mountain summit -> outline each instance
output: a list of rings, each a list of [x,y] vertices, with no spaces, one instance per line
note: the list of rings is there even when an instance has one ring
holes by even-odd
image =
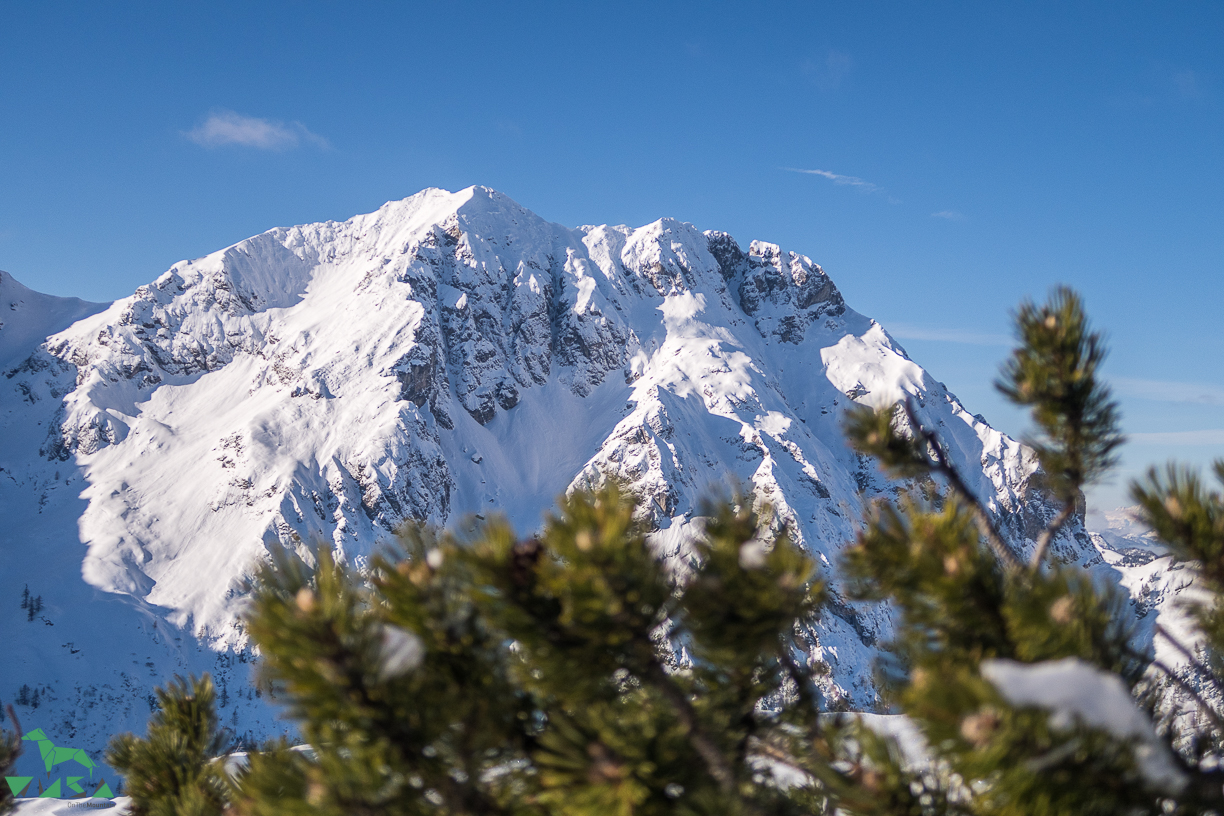
[[[0,575],[8,658],[0,666],[0,699],[36,698],[41,708],[20,709],[31,725],[95,750],[116,730],[143,728],[151,688],[175,671],[214,671],[227,725],[256,737],[282,728],[245,682],[250,655],[239,621],[244,576],[273,549],[286,548],[309,561],[311,547],[325,542],[358,565],[407,519],[451,526],[502,512],[525,534],[569,487],[616,476],[645,498],[657,544],[682,570],[703,496],[734,481],[754,494],[830,572],[835,599],[810,636],[812,658],[829,664],[826,694],[858,709],[877,704],[871,669],[876,644],[892,631],[887,610],[840,599],[834,568],[840,550],[853,540],[864,500],[895,489],[843,442],[839,421],[847,406],[887,404],[912,394],[923,422],[938,430],[966,481],[997,514],[1018,549],[1053,511],[1034,486],[1035,461],[1028,450],[973,416],[875,323],[850,309],[826,272],[804,255],[664,218],[641,228],[590,225],[573,230],[545,221],[496,191],[474,187],[455,193],[431,189],[347,221],[271,230],[201,259],[182,262],[110,307],[45,302],[61,321],[2,345],[0,493],[8,518],[0,539],[6,569]],[[1055,543],[1059,558],[1100,560],[1077,521]],[[41,603],[18,607],[24,591]]]

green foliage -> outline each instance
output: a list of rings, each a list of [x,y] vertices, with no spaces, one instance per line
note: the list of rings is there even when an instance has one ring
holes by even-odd
[[[847,437],[860,452],[874,456],[894,477],[941,477],[948,494],[932,505],[916,488],[870,507],[857,543],[846,551],[842,565],[855,598],[891,602],[900,614],[895,637],[879,667],[890,699],[923,733],[932,762],[923,769],[905,767],[891,741],[852,726],[839,739],[862,754],[861,771],[827,783],[843,813],[1109,814],[1116,813],[1219,813],[1224,807],[1219,776],[1209,750],[1219,739],[1167,731],[1165,748],[1184,786],[1145,769],[1153,750],[1086,722],[1030,705],[1015,705],[983,675],[983,661],[1009,660],[1031,665],[1071,657],[1118,677],[1130,688],[1140,684],[1149,661],[1134,651],[1128,596],[1116,587],[1098,585],[1076,565],[1043,562],[1047,546],[1081,501],[1079,487],[1100,477],[1112,465],[1120,439],[1117,408],[1095,373],[1106,352],[1101,336],[1090,331],[1078,295],[1060,287],[1042,307],[1025,302],[1015,316],[1021,344],[1005,368],[998,387],[1017,404],[1031,407],[1040,436],[1032,442],[1041,465],[1040,482],[1064,506],[1036,541],[1028,570],[1017,570],[1018,559],[999,535],[992,517],[950,464],[936,435],[923,428],[911,402],[876,411],[862,409],[848,415]],[[1224,587],[1224,504],[1219,493],[1207,493],[1193,475],[1173,467],[1163,479],[1154,474],[1134,492],[1150,524],[1182,560],[1195,564],[1218,594]],[[1224,608],[1217,602],[1199,609],[1199,621],[1215,656],[1224,642]],[[1193,694],[1201,712],[1220,725],[1212,707],[1173,673],[1167,681]],[[1208,681],[1219,696],[1221,660]],[[1150,680],[1136,692],[1152,696]],[[1216,472],[1224,481],[1224,462]]]
[[[488,521],[466,540],[423,527],[404,528],[397,546],[358,572],[322,549],[307,563],[286,553],[262,569],[252,584],[247,629],[262,654],[259,683],[295,720],[309,751],[275,743],[252,755],[247,769],[222,784],[213,756],[219,748],[209,680],[171,686],[145,740],[123,737],[111,747],[110,762],[127,771],[136,814],[217,813],[223,797],[234,814],[585,816],[842,815],[1217,814],[1224,812],[1224,774],[1217,769],[1224,723],[1199,689],[1220,700],[1224,648],[1224,605],[1204,604],[1197,612],[1212,663],[1200,667],[1197,687],[1135,652],[1128,596],[1071,564],[1045,562],[1047,547],[1080,504],[1079,488],[1109,467],[1119,441],[1117,410],[1095,372],[1105,353],[1075,294],[1061,288],[1041,307],[1025,303],[1016,315],[1021,345],[1004,371],[1001,390],[1033,411],[1041,470],[1034,481],[1063,505],[1035,542],[1027,569],[911,402],[847,415],[849,441],[910,485],[868,508],[857,541],[844,552],[841,568],[851,600],[887,603],[895,612],[894,638],[880,663],[881,688],[915,733],[907,748],[867,718],[820,712],[819,663],[804,654],[827,595],[812,562],[778,526],[739,499],[707,505],[689,563],[666,563],[653,551],[632,497],[615,485],[565,497],[538,535],[523,540],[502,520]],[[1052,666],[1073,666],[1080,681],[1161,705],[1154,669],[1217,728],[1188,734],[1166,715],[1160,737],[1145,729],[1120,736],[1079,712],[1050,712],[992,683],[999,667]],[[1150,524],[1219,599],[1224,588],[1224,497],[1175,467],[1134,490]],[[1164,776],[1150,770],[1154,755],[1166,763]]]
[[[1010,580],[991,553],[982,547],[977,530],[961,499],[953,497],[937,512],[905,496],[897,505],[883,504],[873,508],[865,531],[855,546],[847,550],[843,562],[855,596],[863,600],[892,600],[903,613],[894,652],[905,655],[907,666],[927,661],[963,663],[998,657],[1034,662],[1070,656],[1082,657],[1112,671],[1134,671],[1136,667],[1127,645],[1132,634],[1126,611],[1128,598],[1114,588],[1096,588],[1084,573],[1058,564],[1026,580]]]
[[[1030,406],[1041,435],[1027,442],[1037,451],[1051,489],[1062,501],[1073,502],[1081,486],[1100,477],[1116,463],[1115,450],[1124,441],[1118,429],[1119,413],[1107,387],[1097,380],[1097,369],[1107,354],[1102,334],[1092,332],[1078,295],[1066,287],[1057,287],[1048,302],[1039,307],[1026,300],[1016,314],[1016,329],[1020,344],[1003,371],[997,387],[1017,405]]]
[[[257,576],[248,630],[262,651],[262,681],[286,705],[313,749],[311,756],[279,749],[254,759],[233,792],[235,810],[242,813],[481,813],[630,814],[810,812],[814,788],[780,788],[761,767],[780,758],[799,775],[823,761],[804,735],[814,716],[808,671],[797,664],[795,633],[815,615],[822,596],[811,559],[743,505],[712,505],[691,572],[677,580],[650,546],[631,497],[614,486],[566,497],[537,537],[519,540],[504,522],[491,521],[466,542],[422,528],[405,529],[398,550],[375,559],[361,577],[321,550],[313,570],[286,556]]]
[[[1163,476],[1155,469],[1150,470],[1143,482],[1133,484],[1131,495],[1141,509],[1141,517],[1169,547],[1174,559],[1192,566],[1211,592],[1211,600],[1190,605],[1191,610],[1204,634],[1207,657],[1217,675],[1224,676],[1224,497],[1219,490],[1208,490],[1198,474],[1183,467],[1169,465]],[[1216,460],[1213,469],[1217,480],[1224,486],[1224,460]]]
[[[997,560],[981,547],[978,530],[960,500],[949,500],[941,511],[927,510],[916,500],[906,497],[896,505],[881,502],[870,509],[867,524],[857,543],[846,551],[843,562],[853,595],[862,600],[893,600],[903,612],[896,650],[908,663],[918,655],[927,654],[955,659],[979,659],[1009,652],[1009,640],[1003,611],[1007,588]]]
[[[230,811],[243,816],[304,816],[314,813],[314,809],[308,802],[307,773],[311,763],[308,755],[291,747],[285,739],[266,744],[261,751],[248,753],[246,767],[236,771],[233,777],[227,777],[227,797],[231,804]]]
[[[885,410],[874,410],[864,405],[848,411],[844,423],[844,431],[851,444],[862,454],[873,457],[895,478],[910,478],[926,475],[936,469],[936,464],[930,456],[922,439],[912,433],[912,429],[904,426],[905,412],[900,403]]]
[[[1143,520],[1171,549],[1177,560],[1196,563],[1201,574],[1210,581],[1215,591],[1224,591],[1224,498],[1219,491],[1209,491],[1197,474],[1185,468],[1170,465],[1163,476],[1155,469],[1150,470],[1145,481],[1132,486],[1132,497],[1142,509]],[[1214,466],[1216,477],[1224,486],[1224,460],[1218,460]]]
[[[123,733],[112,740],[106,752],[106,761],[126,778],[126,791],[132,798],[130,812],[135,816],[216,816],[223,811],[225,783],[218,757],[228,745],[228,736],[218,728],[215,710],[215,689],[210,677],[205,675],[199,679],[176,677],[169,685],[156,691],[159,707],[150,720],[146,739]]]
[[[694,542],[700,564],[684,587],[679,609],[680,620],[692,635],[690,647],[699,666],[721,665],[748,675],[777,650],[778,639],[791,631],[796,620],[806,620],[814,616],[824,596],[820,584],[814,584],[814,565],[808,556],[792,544],[785,530],[772,544],[763,539],[762,522],[744,508],[725,503],[706,506],[706,535]]]

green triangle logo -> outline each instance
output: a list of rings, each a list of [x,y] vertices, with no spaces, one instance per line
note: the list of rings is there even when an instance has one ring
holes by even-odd
[[[109,786],[106,782],[103,782],[99,788],[95,791],[94,796],[97,797],[101,797],[109,799],[115,797]]]
[[[26,777],[6,776],[5,779],[14,797],[19,797],[26,791],[34,777]]]
[[[39,798],[59,798],[61,795],[61,785],[60,780],[57,779],[48,789],[41,794]]]

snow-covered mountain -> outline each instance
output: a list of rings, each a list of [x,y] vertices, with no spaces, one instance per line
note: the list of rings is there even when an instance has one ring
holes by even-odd
[[[109,308],[35,295],[4,276],[0,295],[32,313],[19,330],[0,328],[0,494],[6,521],[0,535],[0,617],[6,656],[0,663],[0,701],[15,701],[26,724],[94,752],[116,731],[144,728],[151,689],[174,672],[213,670],[223,690],[223,721],[256,737],[284,728],[245,682],[251,656],[236,621],[241,580],[272,545],[307,550],[326,541],[358,564],[406,518],[448,525],[503,512],[525,533],[568,487],[616,474],[646,497],[660,548],[681,558],[701,497],[734,479],[757,493],[829,570],[854,532],[864,499],[895,489],[842,441],[841,415],[853,403],[885,404],[912,393],[925,422],[939,430],[972,488],[1006,518],[1007,532],[1021,548],[1053,510],[1029,484],[1036,464],[1028,451],[971,414],[873,321],[851,310],[823,269],[803,255],[667,219],[636,229],[619,226],[568,228],[547,222],[495,191],[477,187],[454,193],[431,189],[347,221],[271,230],[201,259],[183,262]],[[828,694],[862,710],[877,703],[870,670],[877,643],[890,632],[887,610],[835,598],[814,636],[814,655],[829,664]],[[1059,537],[1055,551],[1066,560],[1101,563],[1078,520]],[[26,587],[38,611],[21,604]]]
[[[30,290],[0,269],[0,372],[7,372],[23,360],[48,337],[70,326],[77,321],[104,310],[108,304],[86,302],[76,298],[63,298],[47,295]]]
[[[1202,639],[1189,608],[1194,603],[1211,603],[1210,591],[1198,583],[1193,570],[1175,562],[1168,549],[1151,530],[1139,522],[1139,509],[1136,505],[1099,513],[1091,512],[1087,520],[1091,540],[1101,554],[1115,581],[1130,594],[1134,608],[1138,642],[1151,645],[1154,657],[1167,666],[1184,668],[1190,681],[1195,682],[1194,672],[1184,654],[1166,638],[1154,636],[1157,623],[1181,643],[1197,648]]]

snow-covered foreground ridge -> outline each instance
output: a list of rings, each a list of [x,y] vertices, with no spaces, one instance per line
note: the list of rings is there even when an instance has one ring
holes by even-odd
[[[40,708],[21,708],[32,726],[95,751],[114,731],[143,728],[150,689],[175,671],[213,670],[221,686],[225,723],[256,736],[281,727],[245,683],[249,653],[236,620],[242,579],[271,546],[307,550],[324,541],[359,563],[408,518],[447,525],[501,511],[526,532],[568,487],[615,474],[647,499],[661,548],[683,558],[688,527],[710,489],[736,479],[768,503],[830,572],[855,531],[863,500],[893,488],[841,438],[840,416],[853,403],[885,404],[912,393],[922,419],[945,438],[961,471],[1021,548],[1053,511],[1029,485],[1036,464],[1025,449],[969,413],[874,322],[848,308],[824,270],[803,255],[667,219],[636,229],[608,226],[569,228],[546,222],[496,191],[477,187],[454,193],[431,189],[347,221],[271,230],[201,259],[182,262],[109,308],[80,306],[80,319],[67,326],[63,301],[31,293],[11,310],[26,314],[26,331],[12,342],[0,327],[1,488],[5,510],[0,587],[7,660],[0,662],[0,700],[38,691]],[[830,664],[829,693],[860,709],[875,705],[871,660],[890,627],[886,611],[836,597],[814,636],[813,656]],[[1100,563],[1078,521],[1061,534],[1055,550],[1065,560]],[[20,606],[24,585],[41,601],[37,615]],[[18,285],[5,276],[4,310]],[[43,315],[46,332],[28,330]]]

